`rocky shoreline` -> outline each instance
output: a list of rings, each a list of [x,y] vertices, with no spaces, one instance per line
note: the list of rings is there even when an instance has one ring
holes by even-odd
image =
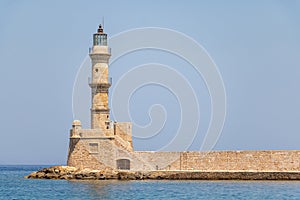
[[[29,179],[51,179],[74,180],[108,180],[112,179],[121,180],[144,180],[148,179],[153,180],[300,180],[300,172],[274,172],[266,171],[262,172],[258,171],[129,171],[119,170],[121,171],[113,170],[101,170],[79,169],[74,167],[64,166],[55,166],[53,167],[45,168],[38,171],[32,173],[25,177]]]

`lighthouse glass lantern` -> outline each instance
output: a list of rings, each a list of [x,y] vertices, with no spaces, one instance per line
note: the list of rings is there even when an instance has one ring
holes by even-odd
[[[93,45],[96,46],[107,46],[107,34],[103,32],[103,29],[101,25],[99,25],[98,32],[94,34],[93,39]]]

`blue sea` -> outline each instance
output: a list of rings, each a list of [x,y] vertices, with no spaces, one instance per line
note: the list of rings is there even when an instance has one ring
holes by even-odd
[[[298,181],[209,181],[119,181],[77,181],[55,180],[42,180],[24,179],[23,177],[32,172],[47,166],[0,166],[0,199],[90,199],[126,199],[130,200],[139,199],[212,199],[266,199],[300,199],[300,182]]]

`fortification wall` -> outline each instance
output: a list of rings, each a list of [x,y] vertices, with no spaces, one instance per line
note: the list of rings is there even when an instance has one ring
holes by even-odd
[[[223,151],[201,152],[147,152],[131,151],[121,147],[115,140],[101,139],[92,139],[74,138],[70,140],[70,145],[68,161],[68,166],[72,166],[80,168],[101,169],[109,168],[116,169],[116,161],[119,159],[130,159],[130,169],[135,171],[142,170],[197,170],[220,171],[300,171],[300,151],[248,151]]]
[[[68,165],[80,168],[101,169],[109,168],[114,169],[122,169],[121,164],[117,164],[118,161],[127,162],[131,170],[139,171],[140,170],[197,170],[220,171],[300,171],[300,150],[290,151],[285,150],[263,151],[222,151],[200,152],[162,152],[140,151],[133,151],[132,145],[131,128],[131,123],[115,123],[114,134],[107,135],[97,129],[81,129],[80,122],[74,120],[73,127],[70,133],[70,140],[68,161]]]
[[[153,166],[158,166],[159,169],[168,170],[214,170],[219,171],[226,170],[232,170],[237,171],[241,170],[248,171],[300,171],[300,150],[291,151],[279,150],[275,150],[273,151],[223,151],[201,152],[135,152],[135,154],[139,154],[146,161]],[[168,164],[173,159],[174,161]]]

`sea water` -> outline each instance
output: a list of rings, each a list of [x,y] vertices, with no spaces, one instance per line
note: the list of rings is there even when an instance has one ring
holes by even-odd
[[[55,180],[46,180],[26,179],[22,178],[32,172],[47,166],[0,166],[0,199],[126,199],[130,200],[139,199],[212,199],[272,199],[300,199],[300,181],[171,181],[173,180],[151,181],[147,180],[143,181],[125,181],[109,180],[105,181],[101,180],[97,181],[77,181]]]

